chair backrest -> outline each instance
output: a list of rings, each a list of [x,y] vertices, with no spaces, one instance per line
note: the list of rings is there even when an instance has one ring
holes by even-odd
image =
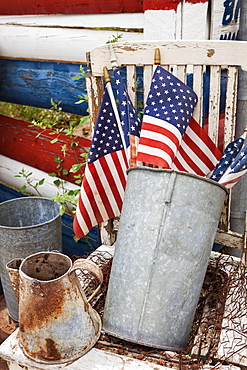
[[[160,65],[171,72],[185,83],[189,83],[198,96],[198,103],[193,115],[197,122],[204,126],[212,140],[223,150],[234,138],[235,132],[238,74],[239,67],[247,71],[247,42],[241,41],[214,41],[207,40],[203,41],[151,41],[125,42],[104,45],[94,48],[89,54],[89,68],[91,75],[89,90],[89,105],[92,112],[96,112],[102,95],[102,78],[104,65],[111,71],[113,65],[126,66],[127,89],[134,105],[137,101],[137,67],[143,67],[142,79],[143,99],[145,103],[153,74],[155,49],[158,48],[160,52]],[[221,222],[221,226],[224,231],[229,231],[229,220],[230,208],[226,206]]]

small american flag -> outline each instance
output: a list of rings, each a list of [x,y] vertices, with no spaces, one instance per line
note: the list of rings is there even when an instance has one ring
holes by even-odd
[[[247,143],[241,150],[226,171],[222,177],[220,178],[218,182],[223,185],[227,188],[229,189],[235,185],[246,173],[247,171]]]
[[[83,180],[73,224],[74,231],[77,238],[80,238],[89,232],[92,227],[102,222],[120,215],[127,178],[126,171],[128,167],[127,158],[117,121],[120,117],[116,117],[116,110],[113,104],[115,103],[110,98],[110,81],[106,86],[99,113],[97,120]]]
[[[114,72],[114,76],[117,88],[117,97],[119,102],[120,118],[121,119],[125,135],[125,139],[130,167],[136,166],[137,148],[139,141],[141,126],[141,122],[127,92],[119,69],[115,69]]]
[[[224,151],[223,155],[218,162],[210,178],[211,179],[218,182],[232,163],[240,151],[244,143],[245,139],[245,135],[243,135],[233,141],[227,145]]]
[[[169,72],[158,66],[155,71],[145,107],[142,127],[138,151],[138,160],[165,168],[170,168],[204,176],[213,170],[221,154],[215,145],[206,133],[194,119],[191,119],[194,109],[197,103],[197,97],[193,90]]]

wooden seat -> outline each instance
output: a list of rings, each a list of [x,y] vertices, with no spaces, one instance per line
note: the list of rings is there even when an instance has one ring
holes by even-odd
[[[135,105],[141,100],[145,102],[153,74],[154,52],[157,47],[160,51],[161,66],[168,70],[184,82],[190,84],[198,96],[198,103],[194,112],[193,116],[205,129],[216,145],[223,151],[227,144],[233,140],[235,136],[236,109],[237,101],[238,71],[239,67],[247,71],[247,42],[241,41],[206,41],[155,41],[125,42],[113,44],[108,44],[97,47],[88,53],[88,65],[89,75],[87,82],[89,105],[92,121],[95,122],[103,93],[103,69],[105,65],[110,71],[113,66],[126,67],[126,75],[127,87],[130,97]],[[245,234],[239,234],[231,231],[229,225],[231,191],[228,197],[222,216],[216,238],[217,243],[230,247],[242,249],[246,255],[246,221],[245,225]],[[143,81],[137,95],[137,84],[139,80]],[[137,67],[142,67],[140,73]]]

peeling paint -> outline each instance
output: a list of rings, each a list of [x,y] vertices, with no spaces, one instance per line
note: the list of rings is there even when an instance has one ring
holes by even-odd
[[[207,55],[208,57],[212,57],[215,53],[215,50],[213,49],[208,49]]]

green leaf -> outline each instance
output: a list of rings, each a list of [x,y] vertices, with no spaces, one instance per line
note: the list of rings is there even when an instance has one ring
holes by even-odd
[[[60,214],[61,216],[65,213],[66,209],[64,205],[61,205],[60,208]]]
[[[74,190],[69,190],[68,192],[68,196],[69,194],[70,196],[74,195]]]
[[[58,176],[57,175],[57,174],[53,172],[54,173],[49,173],[49,176],[54,177]]]
[[[81,157],[88,157],[88,153],[87,153],[83,152],[85,153],[80,154]]]
[[[62,182],[60,182],[62,181],[58,179],[53,182],[56,186],[60,186]]]
[[[62,173],[63,171],[63,175],[68,175],[69,173],[70,172],[66,169],[63,169]]]
[[[43,185],[45,181],[45,178],[41,179],[38,183],[38,185]]]
[[[57,156],[54,156],[54,161],[57,163],[61,163],[61,158]]]
[[[21,192],[24,192],[26,189],[27,188],[26,185],[23,185],[20,189]]]
[[[51,141],[52,144],[57,142],[58,140],[58,138],[56,138]]]
[[[70,172],[75,173],[79,171],[82,166],[81,162],[80,164],[76,164],[72,165],[71,170],[70,168]]]
[[[82,125],[83,124],[89,120],[89,116],[84,116],[80,118],[80,125]]]

